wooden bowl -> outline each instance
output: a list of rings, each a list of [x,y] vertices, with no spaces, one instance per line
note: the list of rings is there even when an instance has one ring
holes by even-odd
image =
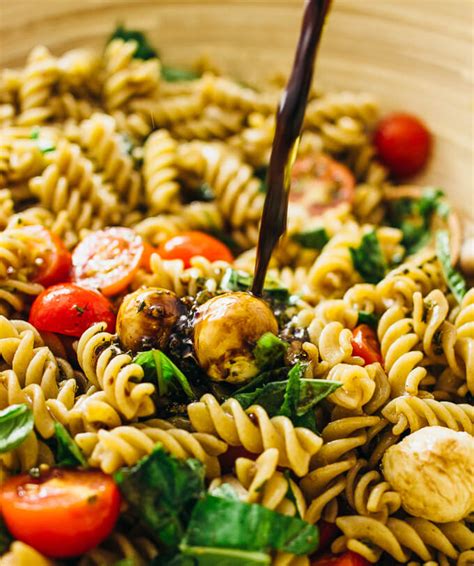
[[[321,88],[371,91],[377,95],[384,110],[399,109],[412,111],[424,119],[437,138],[432,163],[420,181],[444,188],[454,203],[470,222],[474,222],[473,84],[472,7],[470,0],[403,0],[335,0],[319,58],[318,84]],[[28,51],[36,44],[46,44],[57,54],[80,45],[101,46],[118,22],[146,31],[169,63],[193,61],[199,54],[208,54],[223,69],[242,78],[253,80],[277,70],[289,72],[303,8],[302,0],[17,0],[0,4],[0,65],[21,65]]]

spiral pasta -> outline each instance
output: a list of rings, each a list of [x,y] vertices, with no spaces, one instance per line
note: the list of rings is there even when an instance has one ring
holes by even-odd
[[[132,466],[141,458],[150,453],[159,442],[165,450],[174,456],[184,459],[191,457],[196,458],[204,464],[208,478],[220,476],[220,466],[217,456],[226,451],[227,445],[212,435],[200,433],[190,433],[184,430],[175,428],[168,422],[157,418],[134,425],[116,427],[110,431],[100,430],[96,433],[81,433],[75,436],[76,441],[88,457],[90,466],[99,467],[106,473],[111,473],[124,465]]]
[[[122,352],[114,344],[114,336],[105,331],[106,323],[97,323],[90,327],[80,338],[77,350],[78,361],[88,380],[94,385],[103,389],[110,404],[128,419],[140,416],[146,416],[153,412],[153,403],[151,396],[156,388],[150,383],[140,383],[144,376],[142,367],[134,363],[129,355]]]
[[[269,418],[265,410],[258,406],[254,406],[244,411],[236,400],[230,399],[221,405],[211,394],[205,394],[199,402],[188,405],[188,414],[192,425],[196,431],[215,435],[232,446],[242,446],[249,451],[257,454],[268,448],[277,448],[279,453],[279,466],[290,467],[299,477],[307,473],[311,457],[318,452],[322,444],[322,440],[315,434],[304,428],[294,428],[290,420],[285,417],[277,417]]]
[[[0,557],[0,566],[28,566],[32,564],[39,566],[53,566],[53,562],[46,557],[42,555],[30,546],[20,541],[14,541],[11,545],[7,553]]]

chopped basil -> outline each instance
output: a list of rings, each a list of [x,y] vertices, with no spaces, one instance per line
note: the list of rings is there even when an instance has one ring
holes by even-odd
[[[298,518],[286,516],[270,510],[262,506],[224,498],[208,494],[205,498],[199,501],[194,507],[185,537],[180,547],[181,551],[186,553],[187,549],[195,547],[201,548],[239,550],[247,552],[267,552],[271,550],[278,550],[299,555],[311,554],[318,547],[318,528]]]
[[[358,248],[349,248],[354,267],[365,280],[370,283],[378,283],[385,275],[387,269],[387,265],[382,253],[379,241],[374,229],[372,231],[364,235]]]
[[[228,268],[225,273],[221,281],[221,289],[232,291],[249,291],[253,282],[253,277],[250,275],[244,272],[230,268]],[[265,279],[264,293],[270,297],[278,301],[286,302],[289,300],[290,296],[288,289],[282,286],[280,282],[270,278]]]
[[[371,313],[363,311],[359,311],[358,314],[358,319],[357,324],[366,324],[371,327],[375,329],[377,329],[379,318],[375,313]]]
[[[159,57],[157,50],[152,47],[144,33],[140,31],[126,28],[121,24],[119,24],[109,39],[107,43],[115,39],[121,39],[125,41],[135,41],[138,45],[133,57],[139,59],[145,60]]]
[[[22,444],[33,429],[34,425],[34,416],[32,410],[25,404],[14,404],[0,411],[0,454],[8,452]]]
[[[31,130],[30,138],[36,141],[36,143],[41,152],[41,153],[45,154],[50,152],[55,151],[56,147],[50,140],[41,139],[40,134],[40,127],[36,127]]]
[[[56,422],[54,425],[55,434],[57,443],[56,464],[59,467],[88,467],[87,460],[79,447],[62,424]]]
[[[287,349],[288,345],[275,335],[269,332],[267,332],[260,337],[253,351],[254,356],[259,369],[266,370],[277,367],[283,364],[283,359]]]
[[[449,288],[458,302],[460,303],[467,291],[467,287],[466,282],[461,274],[452,266],[450,248],[449,234],[445,229],[436,233],[436,252],[442,268],[443,275]]]
[[[161,75],[164,80],[168,82],[189,81],[195,80],[202,76],[198,72],[191,70],[168,66],[163,65],[161,69]]]
[[[128,504],[130,511],[145,524],[155,540],[169,548],[177,548],[184,534],[191,510],[199,498],[203,496],[205,488],[204,479],[204,466],[198,461],[193,459],[181,460],[167,454],[159,444],[150,455],[144,458],[135,466],[131,468],[123,468],[114,474],[114,478]]]
[[[194,399],[195,395],[190,385],[188,380],[181,370],[160,350],[153,349],[145,352],[141,352],[134,358],[134,362],[138,364],[143,368],[146,379],[158,385],[158,391],[160,396],[166,396],[173,392],[179,394],[182,390],[189,399]]]
[[[305,232],[298,233],[292,235],[292,239],[298,243],[304,248],[320,250],[328,243],[329,237],[325,229],[321,227]]]

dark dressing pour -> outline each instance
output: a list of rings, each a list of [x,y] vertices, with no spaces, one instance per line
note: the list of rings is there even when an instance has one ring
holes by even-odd
[[[288,83],[280,101],[277,115],[276,126],[267,178],[267,190],[260,228],[252,292],[256,295],[261,295],[268,266],[272,253],[280,238],[286,232],[291,170],[297,152],[299,139],[313,75],[315,56],[320,40],[324,23],[332,0],[307,0],[301,29],[292,70]]]

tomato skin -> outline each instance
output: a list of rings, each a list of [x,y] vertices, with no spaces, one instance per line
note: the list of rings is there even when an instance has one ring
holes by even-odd
[[[82,288],[76,285],[67,283],[68,284],[59,284],[48,288],[39,295],[33,303],[30,311],[29,322],[39,330],[53,332],[64,335],[78,337],[93,324],[97,322],[106,322],[108,331],[113,332],[115,328],[115,315],[111,304],[108,299],[94,290]]]
[[[33,280],[38,283],[46,287],[62,282],[69,280],[72,263],[71,255],[60,238],[42,226],[36,225],[22,227],[22,231],[32,235],[32,245],[37,254],[38,258],[40,262]]]
[[[233,256],[228,247],[217,239],[203,232],[195,231],[189,231],[181,234],[170,239],[160,246],[158,250],[159,255],[164,259],[182,259],[186,268],[191,266],[190,261],[194,256],[201,256],[212,262],[221,260],[229,263],[233,261]]]
[[[421,171],[427,162],[431,151],[432,137],[425,125],[415,116],[404,113],[395,113],[388,116],[379,123],[374,135],[374,143],[381,161],[386,165],[395,177],[402,178],[411,176]]]
[[[342,554],[338,555],[330,554],[325,555],[317,559],[311,561],[311,566],[370,566],[369,561],[363,557],[351,551],[347,551]]]
[[[28,474],[12,477],[3,484],[0,493],[0,502],[5,523],[14,537],[52,558],[64,558],[73,557],[86,552],[97,545],[110,534],[119,515],[121,499],[119,490],[112,478],[99,471],[88,471],[60,469],[53,469],[44,476],[38,479],[31,478]]]
[[[361,324],[353,329],[353,336],[352,341],[353,355],[358,356],[364,359],[365,365],[377,362],[383,363],[383,359],[380,350],[380,348],[376,333],[371,327],[365,324]]]
[[[355,193],[355,179],[351,171],[343,164],[322,153],[317,153],[298,158],[293,166],[291,174],[291,183],[290,202],[299,203],[313,215],[317,215],[344,202],[352,203]],[[334,183],[336,187],[335,197],[328,203],[321,202],[317,197],[321,190],[322,184]]]
[[[72,253],[73,273],[73,281],[82,286],[99,290],[106,296],[111,296],[119,294],[127,288],[141,264],[145,249],[143,239],[130,228],[122,227],[113,227],[93,232],[81,241]]]

